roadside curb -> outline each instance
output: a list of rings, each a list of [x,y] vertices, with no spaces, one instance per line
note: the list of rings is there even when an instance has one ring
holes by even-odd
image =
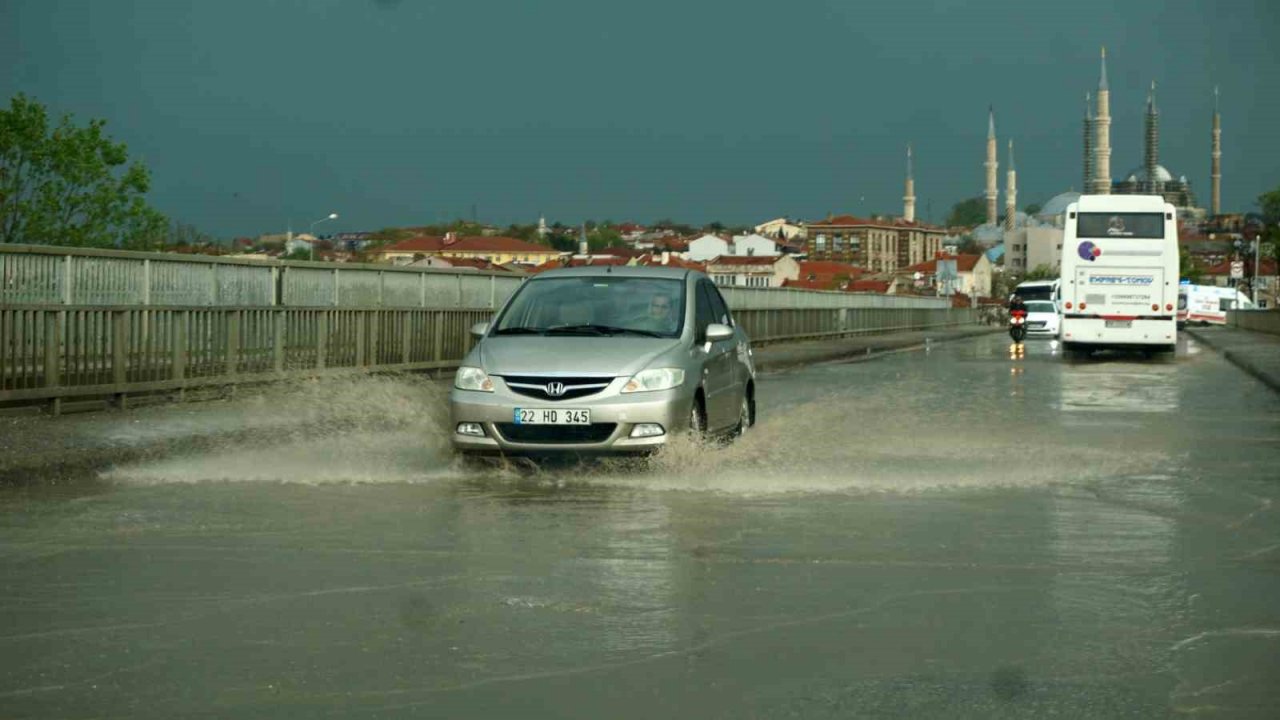
[[[1201,343],[1219,353],[1225,359],[1262,383],[1275,392],[1280,393],[1280,378],[1268,372],[1240,353],[1229,349],[1197,330],[1189,328],[1182,330]]]
[[[756,350],[756,369],[761,372],[776,372],[810,365],[840,361],[852,362],[873,359],[894,353],[919,349],[932,344],[964,339],[1003,332],[1002,327],[982,327],[953,332],[940,331],[904,334],[890,334],[866,337],[864,342],[850,343],[846,347],[828,348],[806,355],[769,358],[769,347]],[[778,350],[786,348],[783,344]]]

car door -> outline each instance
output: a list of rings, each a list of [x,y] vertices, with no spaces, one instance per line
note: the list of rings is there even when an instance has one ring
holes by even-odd
[[[722,295],[714,284],[709,284],[713,317],[713,321],[735,328],[735,337],[729,342],[731,358],[730,362],[733,379],[732,399],[729,422],[736,422],[738,418],[737,412],[751,374],[748,357],[749,346],[747,337],[736,325]]]
[[[709,429],[717,430],[725,427],[735,420],[737,407],[735,400],[734,349],[735,345],[733,339],[710,343],[706,339],[706,329],[712,323],[717,321],[713,299],[715,289],[708,280],[699,280],[696,294],[696,340],[699,344],[697,351],[705,353],[703,376],[703,387],[706,400],[706,410]]]

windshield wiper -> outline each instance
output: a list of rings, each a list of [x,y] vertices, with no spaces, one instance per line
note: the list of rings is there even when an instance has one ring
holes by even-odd
[[[591,324],[578,324],[574,325],[566,325],[554,326],[546,328],[546,333],[589,333],[599,335],[604,335],[611,334],[611,328],[607,326]]]
[[[585,332],[603,335],[610,335],[627,333],[640,335],[648,337],[661,338],[666,336],[661,333],[635,328],[597,324],[581,324],[575,325],[554,326],[546,329],[548,333],[557,333],[562,332],[566,333]]]
[[[509,327],[499,329],[494,332],[495,335],[542,334],[547,330],[543,328],[521,327]]]
[[[628,333],[650,337],[658,338],[667,337],[667,335],[657,332],[642,329],[626,327],[615,327],[609,326],[608,330],[613,333]]]

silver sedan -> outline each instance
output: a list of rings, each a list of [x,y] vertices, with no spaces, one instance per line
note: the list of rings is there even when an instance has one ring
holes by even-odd
[[[735,322],[718,289],[704,274],[684,269],[607,266],[552,270],[527,281],[505,304],[493,321],[472,329],[481,338],[459,367],[450,397],[454,447],[472,454],[536,454],[551,451],[618,453],[652,451],[683,431],[730,436],[744,431],[755,422],[755,372],[748,337]]]

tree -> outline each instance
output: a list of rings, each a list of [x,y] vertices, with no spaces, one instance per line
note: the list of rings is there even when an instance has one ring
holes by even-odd
[[[21,243],[153,249],[163,244],[168,229],[166,219],[143,200],[151,182],[148,171],[140,163],[129,163],[125,144],[114,142],[104,134],[105,120],[91,120],[86,127],[76,126],[68,114],[52,129],[45,107],[20,93],[13,98],[7,110],[0,109],[0,243]]]
[[[1040,264],[1027,273],[1022,281],[1047,280],[1052,280],[1059,278],[1059,273],[1053,269],[1049,264]]]
[[[1278,187],[1266,193],[1261,194],[1257,200],[1264,224],[1263,233],[1259,236],[1259,240],[1270,244],[1270,254],[1280,263],[1280,185]]]
[[[1024,212],[1028,215],[1035,215],[1042,209],[1042,205],[1037,203],[1033,203],[1028,205],[1024,208]]]
[[[983,197],[979,196],[963,200],[953,205],[946,219],[946,225],[952,227],[963,226],[967,227],[981,224],[986,221],[986,203]]]
[[[1196,263],[1194,259],[1190,254],[1186,246],[1179,245],[1180,263],[1180,273],[1181,277],[1186,279],[1193,284],[1200,284],[1203,275],[1203,271]]]

